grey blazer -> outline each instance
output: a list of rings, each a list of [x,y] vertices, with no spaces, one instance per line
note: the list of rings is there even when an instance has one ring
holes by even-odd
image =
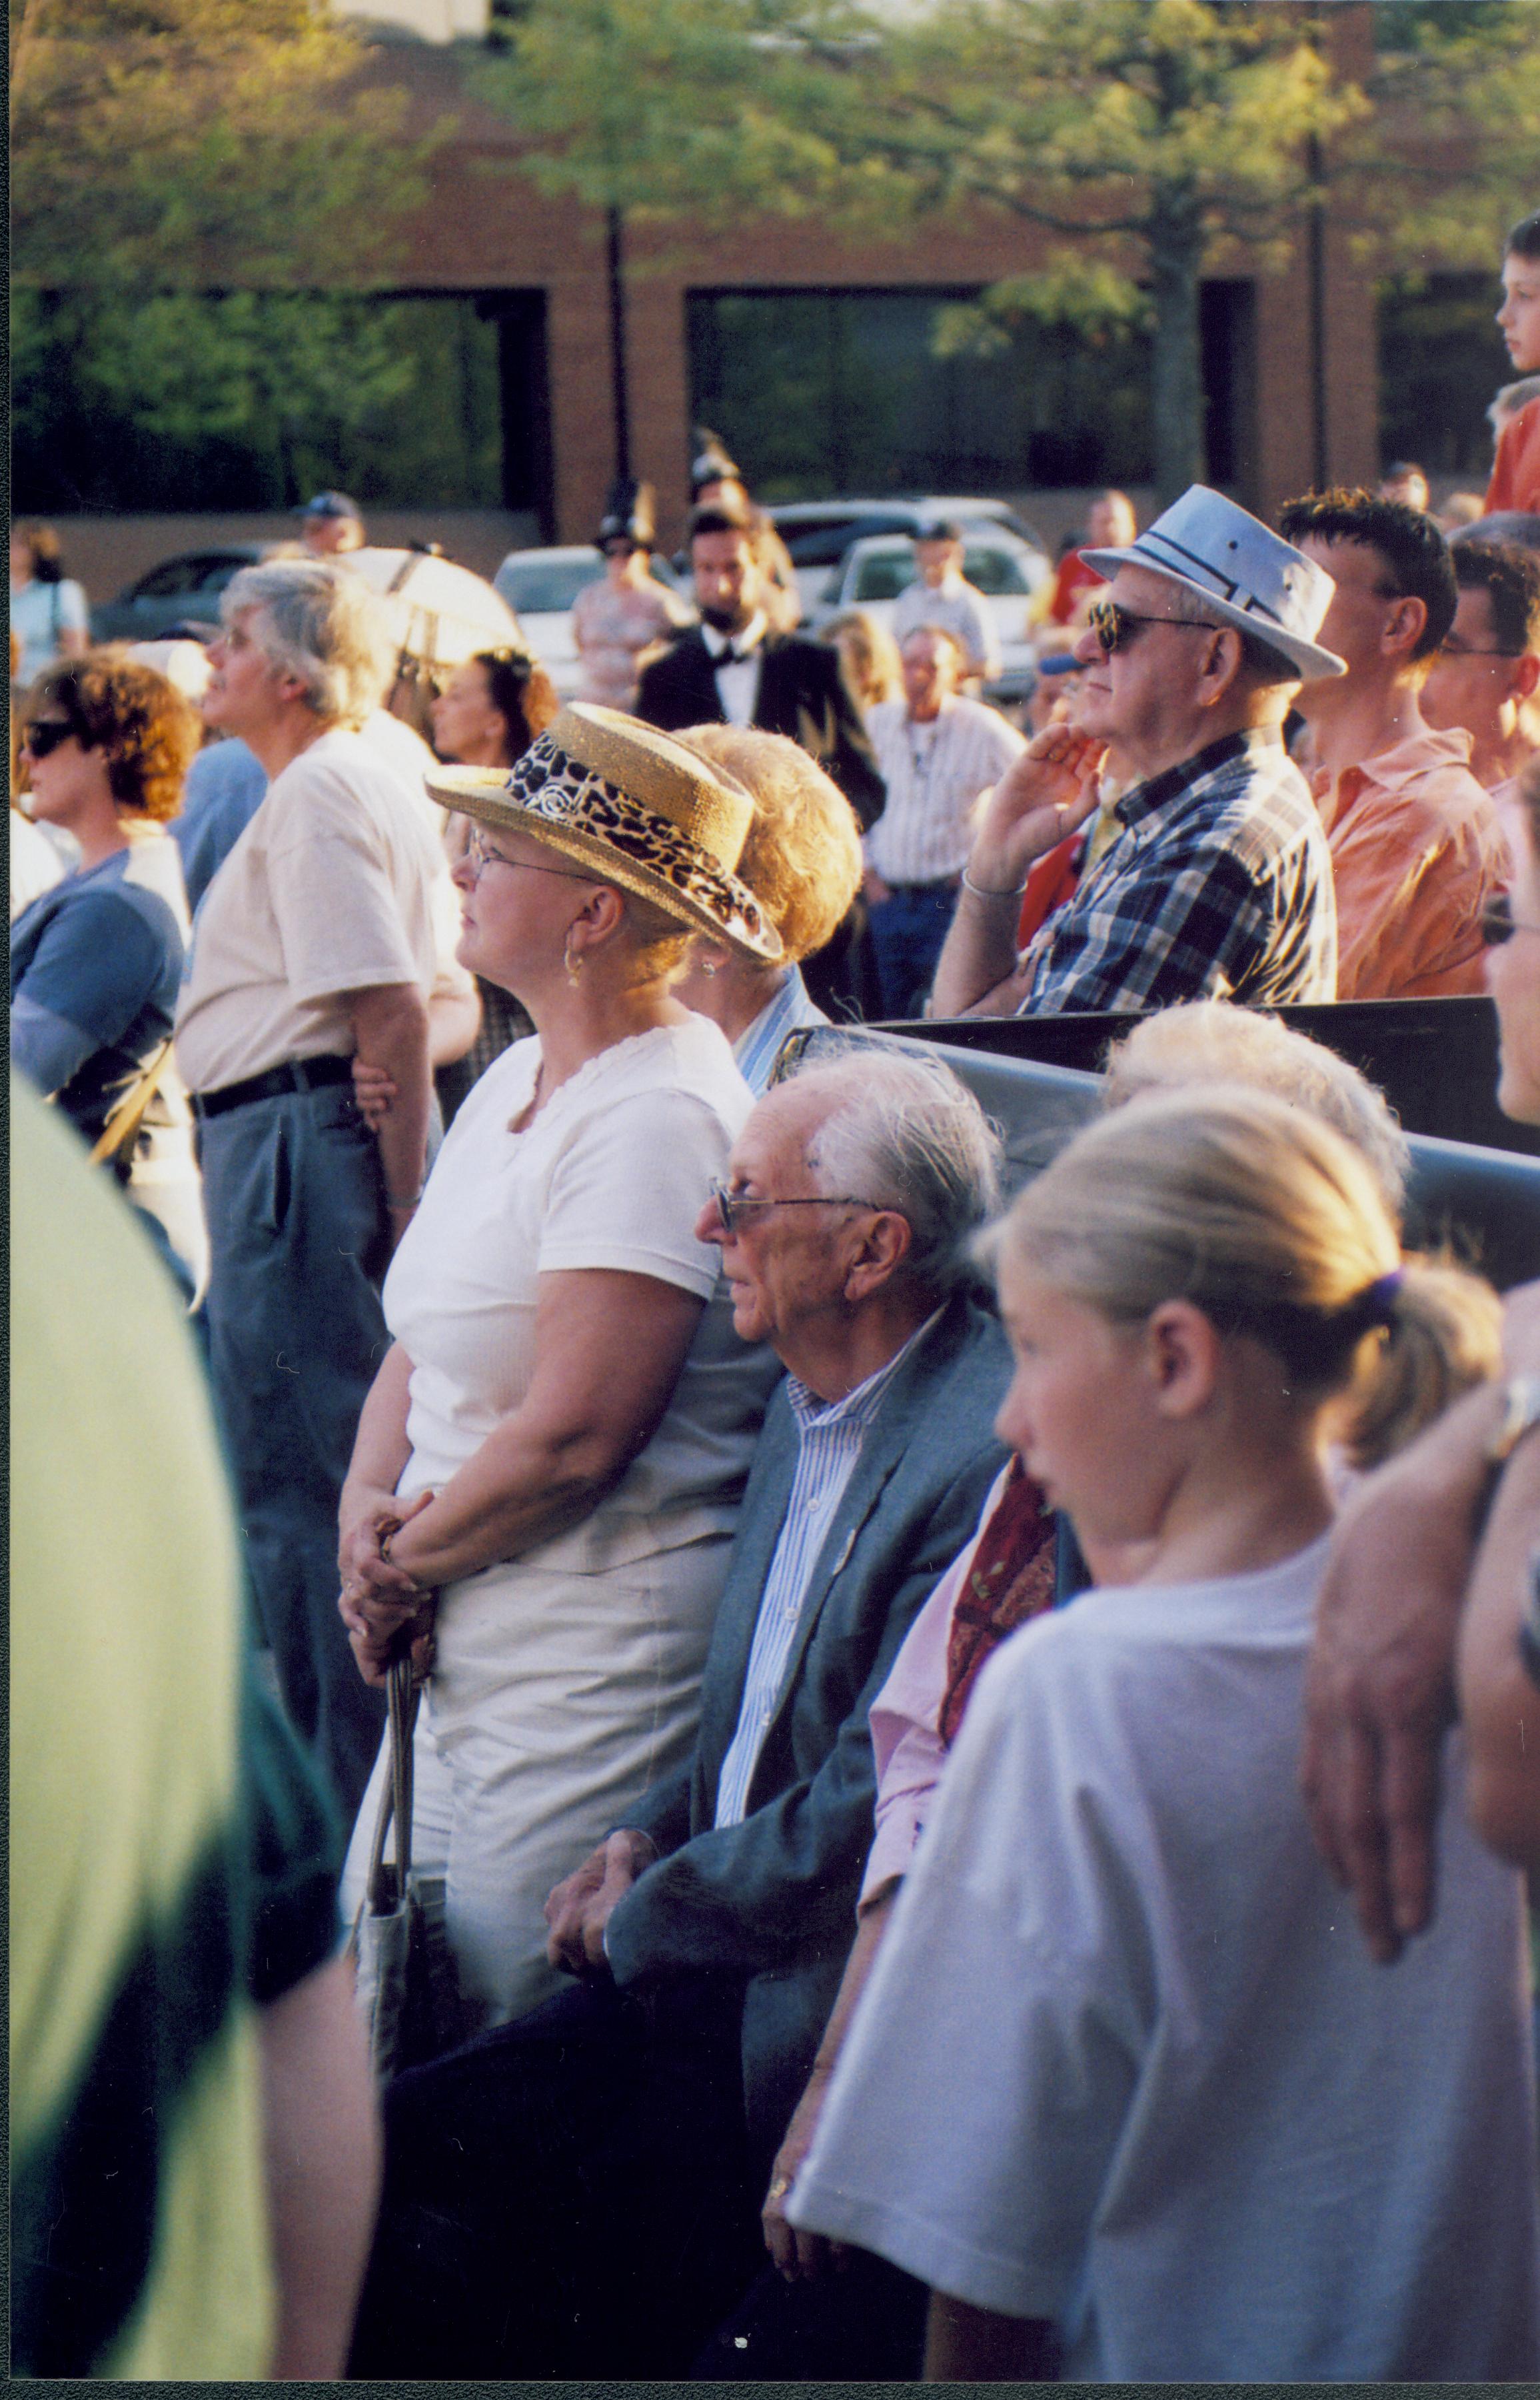
[[[1005,1456],[991,1429],[1011,1370],[1000,1325],[971,1297],[957,1294],[897,1373],[873,1423],[809,1583],[780,1696],[756,1766],[743,1823],[714,1828],[718,1776],[737,1726],[756,1620],[795,1473],[799,1435],[784,1387],[771,1398],[747,1489],[704,1672],[700,1733],[691,1768],[647,1793],[626,1822],[650,1834],[663,1854],[611,1913],[606,1942],[611,1969],[621,1985],[687,1971],[744,1978],[744,2076],[751,2127],[759,2141],[777,2142],[811,2066],[854,1933],[854,1903],[873,1834],[874,1764],[866,1715],[908,1628],[940,1575],[973,1534],[984,1498]]]

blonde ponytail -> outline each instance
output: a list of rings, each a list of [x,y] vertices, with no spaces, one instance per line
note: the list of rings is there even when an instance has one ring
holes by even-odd
[[[1461,1395],[1502,1371],[1502,1304],[1489,1284],[1448,1261],[1410,1258],[1393,1302],[1383,1342],[1361,1362],[1346,1397],[1341,1437],[1350,1465],[1363,1471],[1382,1464],[1411,1441]]]

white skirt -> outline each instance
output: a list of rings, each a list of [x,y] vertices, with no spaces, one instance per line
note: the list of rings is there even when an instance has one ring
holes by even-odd
[[[470,2026],[517,2018],[571,1981],[546,1964],[544,1902],[655,1783],[686,1768],[694,1751],[702,1670],[731,1548],[726,1534],[597,1574],[549,1573],[517,1561],[444,1589],[440,1600],[435,1666],[418,1719],[415,1746],[414,1865],[446,1877],[446,1926]],[[388,1761],[383,1747],[354,1826],[340,1900],[349,1924],[361,1900]]]

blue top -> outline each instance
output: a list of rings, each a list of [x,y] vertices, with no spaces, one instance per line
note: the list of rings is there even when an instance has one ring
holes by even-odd
[[[261,804],[267,788],[267,774],[245,743],[231,737],[210,745],[194,759],[185,780],[182,812],[168,828],[180,849],[189,907],[195,913],[207,887]]]
[[[131,844],[91,868],[69,877],[38,898],[15,922],[10,936],[11,1047],[16,1065],[46,1094],[57,1094],[61,1106],[88,1141],[95,1142],[116,1100],[171,1031],[184,947],[174,914],[163,897],[130,879],[135,855]]]

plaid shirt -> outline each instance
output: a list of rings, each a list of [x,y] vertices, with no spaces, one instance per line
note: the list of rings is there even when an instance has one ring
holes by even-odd
[[[1201,997],[1229,998],[1252,1005],[1333,1000],[1336,992],[1336,921],[1329,852],[1310,791],[1276,736],[1254,730],[1227,737],[1124,795],[1113,807],[1123,829],[1066,903],[1043,926],[1021,961],[1027,989],[1017,1014],[1152,1010]]]

